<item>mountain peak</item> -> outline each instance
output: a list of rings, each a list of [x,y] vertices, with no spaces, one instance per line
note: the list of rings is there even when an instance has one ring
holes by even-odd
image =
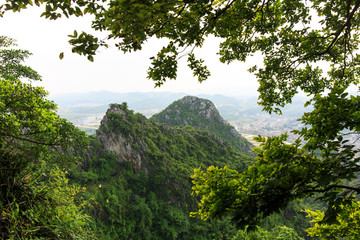
[[[206,130],[217,136],[219,139],[232,145],[234,149],[247,153],[250,153],[253,146],[235,130],[235,128],[226,122],[221,116],[213,103],[209,100],[200,98],[193,96],[185,96],[179,100],[175,101],[160,113],[153,115],[152,119],[158,122],[167,124],[171,126],[181,127],[190,126],[200,130]]]
[[[209,100],[192,96],[186,96],[179,100],[180,101],[178,102],[182,104],[190,107],[188,108],[194,111],[198,111],[198,114],[206,118],[207,119],[216,119],[222,121],[220,122],[224,122],[224,121],[220,115],[214,104]]]

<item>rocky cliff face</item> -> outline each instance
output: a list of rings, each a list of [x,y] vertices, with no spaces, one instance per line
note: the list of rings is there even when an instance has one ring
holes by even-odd
[[[184,105],[188,107],[190,111],[194,111],[193,112],[198,114],[199,116],[214,122],[216,125],[216,123],[221,124],[227,124],[224,120],[220,115],[215,106],[212,102],[206,99],[203,99],[192,96],[186,96],[179,100],[179,103]],[[177,115],[181,117],[181,114]],[[167,109],[170,110],[170,108]]]
[[[199,129],[208,129],[210,125],[206,124],[209,120],[214,124],[227,124],[220,115],[215,106],[212,102],[206,99],[203,99],[192,96],[186,96],[181,99],[173,103],[159,114],[155,114],[152,118],[160,122],[168,124],[170,126],[192,126]]]
[[[126,127],[130,127],[125,125],[124,131],[117,131],[116,129],[117,127],[115,122],[125,124],[129,124],[129,111],[126,105],[112,104],[110,108],[108,109],[106,114],[102,120],[99,128],[96,133],[98,141],[104,146],[104,148],[106,151],[114,154],[119,162],[125,161],[129,161],[133,163],[134,169],[137,171],[143,171],[148,174],[148,165],[144,153],[147,149],[147,146],[144,141],[140,139],[136,139],[129,131],[126,131]]]
[[[153,116],[152,119],[158,122],[167,124],[170,126],[184,127],[189,125],[201,130],[207,130],[216,135],[219,139],[232,145],[235,149],[245,153],[252,154],[253,145],[244,138],[236,131],[234,127],[227,123],[221,116],[215,106],[211,101],[193,96],[187,96],[174,102],[161,112]]]

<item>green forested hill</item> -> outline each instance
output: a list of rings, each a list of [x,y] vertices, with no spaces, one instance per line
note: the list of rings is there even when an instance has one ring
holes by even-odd
[[[79,169],[73,171],[70,176],[72,181],[86,186],[87,190],[82,194],[83,198],[89,201],[87,211],[93,218],[92,227],[100,239],[231,239],[237,232],[228,220],[213,222],[204,222],[199,219],[189,218],[189,213],[197,208],[195,196],[191,195],[191,181],[190,177],[194,168],[205,167],[212,165],[223,167],[225,165],[241,171],[252,161],[252,157],[238,152],[207,132],[198,130],[192,127],[180,128],[173,127],[147,120],[142,114],[134,114],[124,103],[120,105],[112,104],[92,141],[90,153]]]
[[[229,124],[221,117],[214,104],[210,100],[199,98],[192,96],[187,96],[174,102],[158,114],[153,115],[151,119],[161,123],[165,123],[170,126],[179,127],[191,126],[197,129],[208,131],[215,135],[224,142],[229,143],[235,150],[251,154],[252,144],[250,143],[237,132],[234,127]]]

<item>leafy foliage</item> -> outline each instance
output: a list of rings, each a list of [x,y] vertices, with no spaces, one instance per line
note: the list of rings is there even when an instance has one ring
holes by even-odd
[[[295,144],[285,144],[286,136],[267,138],[258,138],[262,148],[257,150],[257,161],[243,173],[237,173],[222,169],[209,168],[207,172],[196,171],[194,175],[194,191],[201,195],[203,200],[198,213],[205,218],[231,214],[236,222],[243,227],[249,225],[251,229],[263,218],[286,207],[291,200],[314,196],[328,204],[323,222],[330,224],[336,222],[341,213],[341,205],[352,205],[351,201],[346,201],[348,196],[360,194],[359,184],[353,180],[357,178],[359,171],[359,149],[355,145],[359,131],[358,110],[358,95],[349,95],[349,86],[358,84],[358,76],[359,57],[357,50],[359,45],[358,34],[359,1],[309,1],[307,5],[302,1],[252,1],[245,3],[241,1],[234,1],[234,12],[240,13],[249,9],[248,21],[244,25],[242,21],[229,20],[234,30],[239,30],[238,34],[224,32],[224,37],[230,36],[221,45],[221,61],[245,60],[250,52],[261,51],[264,57],[264,68],[251,68],[259,80],[260,103],[266,111],[281,113],[280,107],[291,102],[294,95],[300,90],[310,97],[307,105],[313,104],[313,111],[304,114],[301,120],[306,126],[302,130],[293,131],[301,136]],[[228,180],[220,180],[225,186],[211,184],[221,176]],[[231,188],[232,194],[224,193],[222,188]],[[226,185],[226,181],[235,182],[230,186]],[[246,8],[253,4],[259,8]],[[354,142],[348,138],[355,135]],[[230,28],[223,25],[223,30]]]
[[[273,212],[286,207],[289,202],[296,199],[312,196],[316,193],[322,193],[318,198],[335,205],[349,194],[357,190],[357,188],[342,183],[343,176],[341,174],[352,174],[357,171],[357,166],[334,163],[335,166],[329,166],[329,161],[324,161],[300,148],[300,140],[294,144],[283,144],[286,139],[286,134],[280,137],[264,138],[257,139],[262,142],[261,149],[257,149],[257,161],[242,173],[230,169],[208,168],[206,173],[197,169],[193,176],[195,186],[193,188],[195,193],[202,196],[201,204],[198,213],[205,219],[210,216],[218,217],[231,212],[233,219],[241,226],[249,225],[250,228],[255,227],[261,219],[269,215]],[[336,209],[331,207],[327,209],[329,219],[336,217]],[[336,173],[329,171],[329,169],[337,169]]]
[[[23,61],[31,55],[30,51],[18,49],[14,49],[8,48],[12,46],[16,46],[16,41],[13,39],[4,36],[0,36],[0,48],[1,46],[0,55],[0,76],[2,79],[13,80],[25,78],[31,80],[41,80],[41,76],[35,71],[28,66],[23,66]]]
[[[88,14],[94,15],[95,19],[92,24],[93,29],[100,31],[109,31],[108,38],[117,40],[116,46],[124,52],[140,50],[147,39],[152,37],[169,39],[169,44],[162,49],[154,59],[148,75],[159,87],[167,79],[176,79],[177,62],[181,58],[180,53],[188,54],[189,66],[201,82],[210,75],[202,62],[194,59],[194,48],[202,46],[207,36],[213,35],[223,40],[219,47],[220,61],[226,63],[236,60],[244,61],[258,50],[264,55],[264,67],[259,68],[255,65],[251,70],[260,79],[260,103],[269,111],[280,111],[279,107],[290,102],[295,93],[300,89],[308,94],[316,94],[332,87],[334,82],[338,82],[344,88],[357,81],[359,56],[355,53],[358,47],[358,20],[359,2],[355,0],[347,1],[336,0],[332,1],[321,0],[301,1],[256,0],[184,1],[180,0],[162,1],[111,1],[107,2],[87,0],[71,2],[53,1],[48,0],[36,1],[23,0],[23,1],[6,0],[1,6],[2,16],[8,10],[19,11],[31,5],[45,5],[44,17],[51,19]],[[70,43],[74,45],[73,51],[87,56],[91,61],[99,46],[108,46],[105,42],[90,34],[72,34]],[[326,75],[316,62],[327,62],[330,69]]]
[[[303,209],[310,209],[315,211],[318,210],[326,210],[326,204],[318,201],[314,198],[307,198],[299,200],[290,202],[286,208],[282,210],[278,213],[273,213],[266,218],[262,219],[259,226],[254,230],[260,227],[264,230],[270,232],[276,228],[285,227],[291,229],[291,231],[295,231],[299,237],[301,237],[307,240],[313,239],[317,239],[316,237],[314,238],[310,237],[307,231],[307,229],[313,225],[309,221],[307,217],[308,214]]]
[[[337,222],[334,224],[327,224],[323,222],[325,216],[324,212],[318,211],[313,211],[307,210],[308,216],[311,220],[314,225],[307,230],[310,236],[315,237],[320,237],[323,239],[358,239],[360,235],[359,234],[358,226],[360,217],[360,203],[352,197],[348,197],[350,198],[345,200],[349,201],[350,199],[350,203],[341,204],[337,206],[339,209],[339,213],[336,218]]]
[[[45,238],[58,239],[88,239],[93,238],[86,228],[88,216],[82,213],[80,205],[76,204],[75,195],[80,192],[80,189],[68,184],[64,168],[70,167],[76,159],[75,153],[86,145],[86,139],[85,134],[79,131],[71,124],[57,116],[55,112],[57,106],[52,102],[45,99],[46,93],[42,88],[33,86],[29,83],[22,83],[18,78],[25,77],[31,80],[39,80],[39,75],[33,70],[20,64],[30,54],[26,51],[2,49],[12,45],[13,40],[5,37],[1,37],[0,48],[1,61],[0,66],[5,69],[0,80],[0,205],[1,209],[0,216],[0,238],[5,239],[41,239]]]
[[[232,240],[271,240],[275,239],[282,240],[303,240],[303,238],[299,237],[297,233],[292,229],[285,226],[284,226],[273,228],[272,231],[267,231],[263,229],[258,227],[255,232],[248,232],[245,230],[240,230],[238,233]]]

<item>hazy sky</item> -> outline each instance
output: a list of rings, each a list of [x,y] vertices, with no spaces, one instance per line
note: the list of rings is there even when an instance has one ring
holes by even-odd
[[[247,72],[248,67],[260,62],[258,58],[251,59],[246,63],[235,62],[229,65],[220,63],[216,54],[218,43],[217,39],[208,39],[203,48],[195,51],[197,55],[202,57],[213,75],[206,81],[201,84],[192,76],[192,72],[186,67],[186,57],[180,60],[177,80],[168,82],[160,88],[154,89],[154,83],[146,78],[146,73],[150,63],[149,58],[155,55],[161,49],[163,40],[151,39],[144,47],[142,51],[125,54],[114,47],[103,49],[95,56],[95,62],[89,62],[86,57],[71,53],[71,47],[68,43],[68,37],[75,29],[79,32],[90,29],[91,18],[85,17],[66,19],[60,19],[52,21],[40,17],[40,8],[34,7],[18,13],[7,12],[0,20],[1,35],[9,36],[17,40],[18,48],[30,50],[33,54],[26,62],[43,76],[43,81],[40,85],[44,86],[51,94],[96,91],[104,90],[116,92],[142,92],[159,91],[182,92],[194,94],[206,93],[211,94],[222,94],[239,97],[257,95],[257,82],[254,76]],[[65,56],[62,61],[58,57],[60,52],[64,52]]]

